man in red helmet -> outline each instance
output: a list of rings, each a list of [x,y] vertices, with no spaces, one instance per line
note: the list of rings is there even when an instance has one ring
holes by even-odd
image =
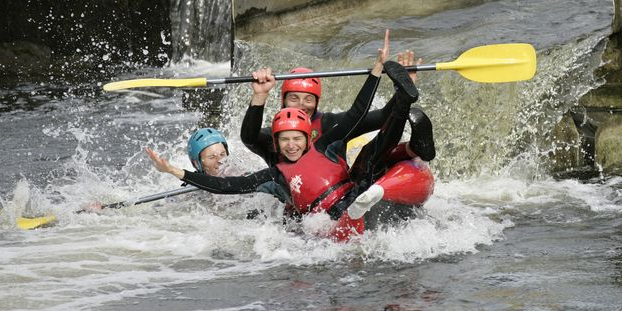
[[[271,89],[277,84],[270,68],[263,68],[252,73],[257,82],[252,84],[253,96],[242,123],[241,130],[241,139],[247,148],[264,159],[269,166],[274,166],[282,160],[281,156],[272,148],[273,144],[269,128],[261,128],[264,108]],[[321,113],[317,108],[322,92],[321,82],[319,78],[285,80],[281,90],[282,108],[293,107],[302,109],[310,116],[312,123],[312,138],[315,142],[323,133],[332,128],[344,118],[346,112],[338,113]],[[401,150],[411,158],[419,156],[426,161],[432,160],[435,156],[435,150],[433,142],[432,126],[430,120],[421,109],[414,107],[411,111],[412,116],[409,121],[412,129],[410,142],[400,146]],[[390,114],[395,103],[395,96],[393,96],[384,108],[369,112],[357,127],[355,137],[362,134],[379,129]],[[403,54],[398,54],[398,62],[404,66],[414,65],[415,54],[411,50]],[[292,70],[291,73],[307,73],[313,71],[307,68],[300,67]],[[388,33],[384,39],[388,41]],[[421,58],[417,63],[421,64]],[[415,77],[414,73],[410,76]]]
[[[388,52],[388,43],[386,40],[384,48],[379,50],[378,58],[368,78],[352,106],[345,114],[343,119],[313,143],[311,120],[303,110],[296,108],[285,108],[275,115],[272,125],[272,136],[275,148],[279,153],[283,160],[275,166],[242,177],[213,177],[182,170],[174,166],[147,147],[147,153],[159,171],[170,173],[186,182],[208,191],[221,194],[236,194],[257,192],[260,185],[273,181],[275,185],[290,195],[289,202],[293,209],[290,213],[300,215],[312,212],[325,212],[339,222],[330,235],[338,240],[347,240],[352,232],[362,233],[365,225],[362,216],[382,195],[363,196],[361,201],[359,194],[372,190],[368,178],[376,173],[383,155],[399,142],[411,104],[417,100],[418,92],[407,71],[397,63],[384,61]],[[357,127],[369,109],[378,85],[383,66],[397,88],[396,101],[387,120],[377,136],[363,150],[360,157],[365,159],[365,167],[369,172],[360,173],[354,180],[349,174],[346,162],[346,142],[354,137]],[[352,211],[357,217],[350,217],[348,206],[353,206]]]

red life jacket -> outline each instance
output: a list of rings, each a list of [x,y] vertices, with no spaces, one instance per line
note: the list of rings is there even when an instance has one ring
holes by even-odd
[[[285,162],[278,163],[277,167],[284,176],[291,194],[294,207],[299,213],[304,214],[311,212],[315,212],[326,211],[345,195],[354,185],[348,174],[347,164],[344,159],[338,158],[337,164],[323,154],[316,150],[312,143],[311,148],[295,163]]]
[[[312,119],[311,127],[312,131],[311,134],[311,138],[312,142],[314,142],[321,137],[322,133],[322,122],[321,122],[323,114],[320,112],[316,111]],[[285,203],[285,214],[292,217],[297,214],[295,208],[289,203]],[[279,154],[279,163],[282,163],[284,161],[284,157]]]

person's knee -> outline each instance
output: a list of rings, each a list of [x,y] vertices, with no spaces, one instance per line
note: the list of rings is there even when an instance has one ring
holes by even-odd
[[[420,157],[423,161],[429,161],[435,158],[435,151],[433,135],[433,127],[431,121],[425,113],[420,109],[414,106],[411,110],[409,118],[409,122],[411,126],[411,138],[408,145],[409,149]]]

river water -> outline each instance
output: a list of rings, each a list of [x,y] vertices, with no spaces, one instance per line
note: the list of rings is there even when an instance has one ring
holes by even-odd
[[[57,78],[45,83],[2,84],[0,95],[1,170],[0,179],[0,309],[7,310],[385,310],[615,310],[622,304],[622,179],[596,171],[568,174],[564,180],[547,173],[546,154],[555,150],[547,140],[555,123],[584,93],[602,83],[591,71],[599,64],[603,38],[609,35],[613,9],[611,1],[531,1],[400,1],[364,2],[360,8],[294,23],[267,33],[237,39],[239,55],[233,74],[246,75],[259,66],[270,65],[279,73],[300,64],[323,70],[369,67],[380,44],[384,28],[392,29],[392,52],[412,48],[428,63],[452,60],[469,48],[486,44],[520,42],[532,43],[538,51],[538,73],[532,81],[492,85],[470,82],[451,72],[428,72],[419,74],[420,103],[433,120],[438,153],[431,165],[436,177],[435,192],[418,219],[361,236],[351,243],[343,244],[289,231],[281,225],[281,205],[267,195],[221,196],[196,192],[154,203],[106,211],[103,215],[73,213],[91,199],[108,203],[131,199],[177,188],[181,182],[152,168],[143,151],[146,145],[165,153],[174,164],[190,169],[184,150],[188,134],[207,117],[184,104],[182,90],[150,89],[119,93],[103,93],[99,82],[68,83]],[[247,84],[226,88],[221,117],[208,116],[207,120],[224,120],[232,155],[230,162],[245,171],[260,169],[265,164],[245,149],[237,137],[240,120],[251,93]],[[129,79],[141,76],[227,76],[229,65],[188,60],[162,68],[147,68],[119,75],[114,79]],[[341,110],[349,105],[364,77],[324,78],[323,110]],[[52,213],[59,219],[53,226],[25,232],[15,228],[15,216],[38,216]],[[391,94],[390,84],[384,80],[374,105],[380,108]],[[264,209],[265,217],[246,221],[246,211],[255,208]],[[322,219],[304,219],[302,231],[313,231]],[[268,114],[279,108],[274,104],[268,107]]]

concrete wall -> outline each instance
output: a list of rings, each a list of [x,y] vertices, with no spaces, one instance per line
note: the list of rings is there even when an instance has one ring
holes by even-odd
[[[327,1],[299,0],[274,0],[270,1],[260,0],[233,0],[234,6],[234,15],[237,20],[243,20],[254,16],[258,16],[264,14],[280,13],[281,12],[291,11],[297,8],[305,7],[318,2],[325,2]]]
[[[553,151],[549,154],[550,160],[549,171],[557,172],[592,166],[599,166],[607,173],[622,174],[622,135],[622,97],[622,0],[614,0],[615,17],[612,23],[612,33],[607,42],[603,57],[603,65],[595,74],[606,80],[606,84],[589,92],[580,99],[580,107],[567,113],[551,134],[550,147]],[[237,38],[245,39],[266,30],[288,25],[288,20],[314,18],[328,11],[336,12],[349,6],[362,4],[343,0],[324,1],[302,0],[287,1],[279,0],[268,1],[249,0],[234,0],[234,16]]]
[[[622,52],[622,0],[614,0],[614,19],[612,23],[612,33],[607,40],[605,49],[602,56],[603,65],[594,73],[606,81],[604,85],[585,94],[579,101],[580,106],[572,111],[568,112],[568,117],[564,118],[557,127],[556,131],[565,133],[576,132],[576,135],[567,135],[566,139],[562,139],[563,144],[571,146],[579,146],[581,151],[577,154],[572,148],[550,156],[556,164],[552,167],[554,171],[565,170],[583,166],[593,166],[607,173],[622,175]]]
[[[273,0],[269,1],[249,0],[233,0],[233,10],[236,38],[246,39],[256,33],[261,33],[268,29],[273,29],[289,25],[293,21],[299,21],[322,16],[326,14],[333,14],[347,8],[357,7],[370,0],[361,0],[357,1],[345,0]]]
[[[622,0],[614,0],[614,6],[615,14],[612,26],[613,31],[619,33],[622,31]]]

